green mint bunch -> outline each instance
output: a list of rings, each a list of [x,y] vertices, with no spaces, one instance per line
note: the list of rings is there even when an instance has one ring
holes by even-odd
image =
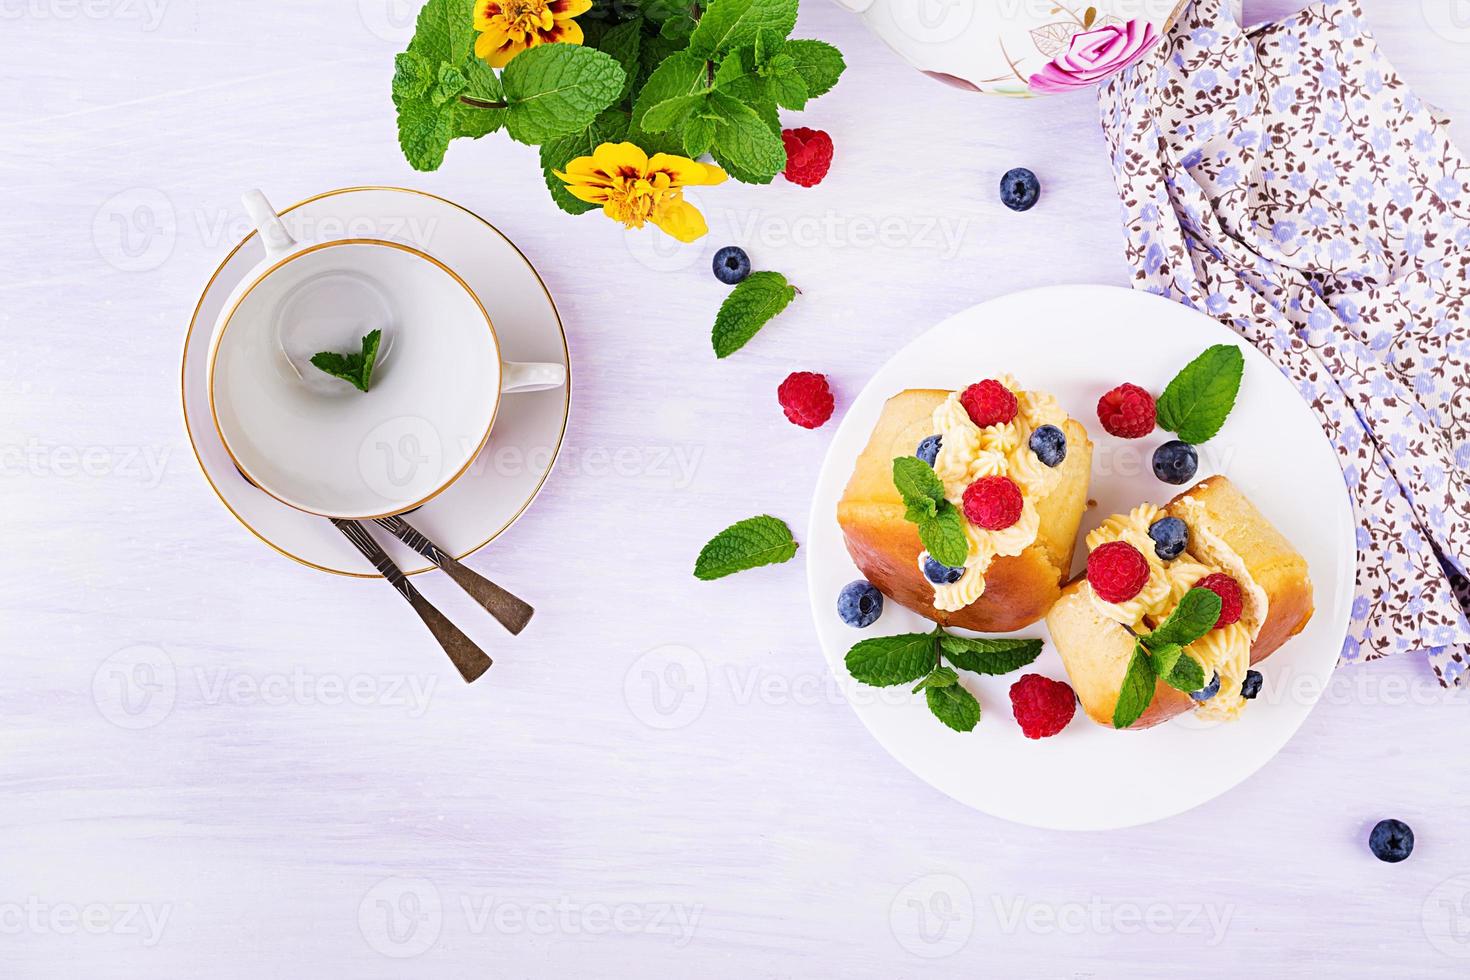
[[[1187,695],[1206,687],[1207,679],[1199,662],[1183,652],[1185,648],[1213,630],[1222,612],[1222,599],[1211,590],[1196,588],[1188,591],[1170,618],[1149,634],[1138,636],[1114,712],[1113,723],[1116,729],[1128,728],[1140,718],[1152,702],[1158,679]]]
[[[879,637],[863,640],[850,649],[844,663],[855,680],[871,686],[886,687],[917,683],[912,692],[923,692],[930,710],[945,726],[960,732],[972,731],[982,717],[978,699],[959,683],[958,670],[987,675],[1004,675],[1032,663],[1042,651],[1041,639],[974,639],[951,634],[938,626],[933,632]]]
[[[407,50],[397,55],[392,85],[401,149],[415,170],[436,170],[454,138],[476,139],[504,129],[511,139],[540,147],[540,163],[554,201],[568,213],[583,213],[596,207],[571,197],[552,173],[605,142],[631,141],[650,154],[664,152],[695,158],[708,154],[736,180],[768,184],[786,165],[779,111],[800,109],[835,86],[846,65],[838,49],[818,40],[789,38],[797,20],[798,0],[721,0],[684,4],[665,0],[601,1],[579,19],[585,44],[546,43],[519,53],[498,73],[474,55],[473,0],[427,0]]]

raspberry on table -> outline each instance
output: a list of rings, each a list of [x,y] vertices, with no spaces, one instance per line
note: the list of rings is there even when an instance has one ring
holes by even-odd
[[[1070,722],[1075,713],[1077,698],[1072,688],[1065,683],[1037,674],[1027,674],[1012,685],[1009,693],[1014,715],[1027,739],[1039,739],[1056,735]]]
[[[829,420],[834,410],[834,399],[824,375],[812,372],[795,372],[788,376],[778,388],[778,399],[788,420],[799,426],[810,429],[818,428]]]
[[[1114,541],[1102,545],[1090,553],[1087,562],[1087,580],[1099,598],[1111,603],[1121,603],[1132,599],[1142,592],[1152,572],[1145,556],[1128,542]]]
[[[819,183],[827,174],[833,158],[834,146],[831,137],[824,131],[802,127],[783,130],[781,136],[787,155],[787,164],[783,172],[786,179],[800,186],[811,187]]]
[[[981,428],[1008,423],[1014,419],[1018,412],[1018,401],[1014,393],[997,380],[987,379],[971,385],[962,392],[959,400],[974,424]]]
[[[1220,629],[1240,621],[1243,611],[1243,592],[1237,580],[1225,573],[1214,573],[1195,583],[1194,588],[1204,588],[1216,593],[1222,599],[1222,611],[1214,629]]]
[[[999,531],[1013,526],[1020,518],[1023,508],[1023,498],[1019,487],[1008,476],[998,475],[980,478],[966,489],[962,497],[963,513],[972,524],[988,530]]]
[[[1145,437],[1156,427],[1156,404],[1152,395],[1144,389],[1131,383],[1125,383],[1114,388],[1103,395],[1097,404],[1097,414],[1104,429],[1110,434],[1120,438],[1132,439]]]

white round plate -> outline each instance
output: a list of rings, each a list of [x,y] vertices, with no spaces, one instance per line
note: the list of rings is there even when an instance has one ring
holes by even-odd
[[[1346,633],[1355,576],[1355,533],[1351,509],[1335,451],[1294,386],[1268,359],[1216,321],[1164,298],[1114,287],[1064,286],[1012,294],[960,313],[915,340],[881,368],[854,402],[835,434],[816,486],[806,546],[809,593],[820,641],[831,668],[863,723],[897,760],[933,786],[977,810],[1020,823],[1052,829],[1097,830],[1135,826],[1181,813],[1227,792],[1270,760],[1299,728],[1331,677]],[[945,729],[907,686],[879,690],[858,685],[845,670],[844,655],[860,638],[932,630],[932,623],[890,601],[875,626],[859,631],[844,625],[835,612],[841,587],[858,576],[835,518],[836,504],[887,398],[909,387],[958,389],[988,376],[1010,372],[1026,387],[1052,392],[1095,442],[1091,496],[1098,504],[1083,517],[1083,536],[1108,516],[1147,500],[1166,502],[1176,491],[1151,475],[1150,453],[1168,434],[1128,442],[1106,435],[1096,422],[1095,405],[1101,393],[1126,380],[1160,392],[1177,371],[1211,344],[1233,343],[1245,352],[1245,371],[1240,398],[1222,433],[1201,448],[1200,478],[1222,473],[1234,481],[1307,558],[1315,589],[1317,611],[1306,629],[1258,667],[1265,676],[1264,691],[1237,722],[1209,726],[1187,715],[1142,732],[1117,732],[1092,723],[1081,711],[1059,736],[1026,740],[1011,713],[1008,688],[1025,672],[1067,680],[1043,621],[1014,635],[1048,639],[1041,657],[1026,670],[1001,677],[961,676],[982,705],[982,721],[971,734]],[[1086,557],[1079,538],[1077,569]]]
[[[450,267],[475,291],[493,321],[505,360],[570,364],[565,333],[552,299],[529,261],[502,233],[476,214],[432,194],[400,188],[371,187],[334,190],[282,210],[282,217],[291,233],[301,241],[346,237],[380,238],[424,249]],[[207,362],[211,329],[232,289],[264,256],[257,234],[251,232],[233,249],[209,281],[192,317],[183,354],[181,381],[185,428],[205,476],[227,508],[251,531],[280,553],[319,570],[350,576],[377,577],[376,571],[328,521],[284,506],[247,482],[236,469],[211,420],[207,390]],[[487,445],[456,482],[413,513],[411,523],[451,554],[461,558],[481,548],[513,523],[539,492],[560,449],[568,417],[571,382],[563,389],[517,394],[503,399]],[[385,533],[376,537],[403,571],[413,574],[431,569],[430,563]],[[411,466],[414,447],[409,439],[398,448]]]

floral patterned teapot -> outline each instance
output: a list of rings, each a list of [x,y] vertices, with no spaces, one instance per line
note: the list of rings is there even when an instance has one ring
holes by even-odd
[[[872,30],[900,55],[931,77],[967,90],[1020,97],[1065,92],[1087,87],[1137,62],[1167,29],[1189,0],[950,0],[836,0],[839,4],[860,15]]]

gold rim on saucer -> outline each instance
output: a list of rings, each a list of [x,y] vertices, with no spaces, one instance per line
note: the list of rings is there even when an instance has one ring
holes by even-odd
[[[223,340],[212,345],[207,368],[206,387],[212,420],[226,452],[234,464],[252,484],[281,503],[315,516],[362,521],[398,515],[417,509],[453,485],[473,463],[488,442],[504,392],[497,386],[491,415],[482,437],[463,465],[445,482],[419,500],[384,513],[364,516],[348,516],[319,512],[287,501],[266,487],[233,452],[220,422],[215,397],[215,365]],[[353,238],[332,240],[309,246],[282,259],[256,277],[235,302],[223,319],[218,335],[221,339],[240,308],[251,293],[277,271],[295,260],[326,249],[349,245],[372,245],[393,248],[426,260],[447,274],[468,294],[485,321],[498,362],[503,361],[499,340],[489,314],[472,288],[457,274],[444,263],[417,248],[395,242],[376,239]]]
[[[512,240],[486,219],[465,207],[435,194],[408,188],[380,185],[343,187],[315,195],[278,211],[282,216],[319,200],[351,193],[380,191],[418,195],[452,207],[474,218],[505,241],[525,263],[547,300],[557,324],[566,360],[567,378],[563,388],[564,400],[563,420],[547,469],[525,500],[510,518],[483,541],[454,558],[462,560],[483,548],[515,523],[539,494],[555,464],[563,443],[570,413],[571,367],[565,328],[552,296],[532,263]],[[204,465],[189,421],[185,385],[190,340],[206,297],[225,268],[242,248],[259,235],[253,229],[226,255],[207,281],[191,316],[181,356],[180,388],[181,406],[187,438],[202,475],[225,509],[250,532],[274,551],[303,565],[326,573],[350,578],[373,579],[380,577],[376,572],[360,573],[325,567],[294,554],[268,539],[231,506]],[[428,499],[454,483],[465,470],[461,469],[452,480]],[[406,573],[416,575],[433,570],[431,566]],[[488,431],[486,439],[470,460],[471,464],[488,441]],[[221,434],[221,441],[229,458],[234,459]],[[478,296],[466,285],[478,304]]]

